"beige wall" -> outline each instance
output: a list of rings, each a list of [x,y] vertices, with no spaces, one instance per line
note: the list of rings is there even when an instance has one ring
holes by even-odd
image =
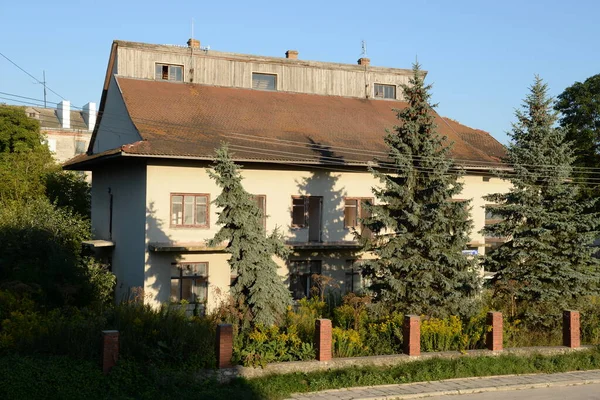
[[[343,226],[344,197],[373,197],[371,188],[378,183],[367,172],[329,172],[321,170],[300,171],[274,167],[267,169],[253,169],[247,166],[243,171],[245,189],[250,193],[266,195],[267,218],[267,231],[279,226],[287,240],[302,242],[308,241],[308,228],[291,228],[291,199],[293,195],[323,196],[322,238],[325,243],[353,239],[351,232]],[[147,181],[146,204],[148,208],[146,242],[203,242],[213,237],[218,230],[216,206],[210,205],[210,227],[205,229],[197,228],[178,228],[170,226],[170,193],[209,193],[212,202],[221,191],[208,175],[205,168],[190,164],[178,166],[156,164],[147,166]],[[230,274],[226,255],[221,253],[182,255],[179,260],[176,256],[152,253],[146,255],[146,294],[152,293],[157,301],[167,301],[169,295],[168,286],[162,287],[160,282],[169,283],[169,268],[172,262],[183,261],[209,261],[209,306],[214,306],[216,289],[227,292]],[[456,198],[472,200],[472,218],[475,225],[470,238],[481,255],[484,251],[484,238],[479,232],[485,224],[484,195],[508,190],[508,183],[492,178],[487,182],[480,176],[464,176],[464,192]],[[294,254],[295,259],[321,259],[324,273],[332,275],[343,290],[345,261],[356,256],[347,252],[322,254],[307,251]],[[287,277],[287,266],[279,260],[281,276]]]
[[[411,74],[411,70],[374,67],[367,67],[355,65],[292,60],[283,58],[251,56],[229,53],[216,52],[211,50],[207,52],[195,50],[193,57],[189,49],[172,46],[160,46],[133,44],[131,46],[120,44],[118,48],[117,60],[117,75],[146,79],[155,79],[155,63],[183,65],[183,78],[185,82],[231,87],[252,88],[252,72],[276,74],[278,90],[283,91],[366,98],[373,96],[373,83],[396,85],[407,84]],[[399,86],[395,92],[398,99],[403,98]]]
[[[57,162],[62,163],[74,157],[87,151],[91,137],[91,133],[87,132],[62,130],[51,130],[42,128],[42,134],[45,135],[48,146],[53,153],[54,158]],[[77,149],[78,142],[81,142],[81,148],[84,150],[78,154]]]

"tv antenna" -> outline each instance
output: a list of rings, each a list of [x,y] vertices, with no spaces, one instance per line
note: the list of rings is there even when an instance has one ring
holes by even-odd
[[[41,81],[33,82],[36,84],[41,84],[43,87],[44,105],[44,108],[47,108],[47,95],[45,73],[45,69],[43,72],[43,80]]]
[[[361,53],[361,57],[367,57],[367,44],[365,40],[362,40],[361,43],[361,47],[362,51]]]

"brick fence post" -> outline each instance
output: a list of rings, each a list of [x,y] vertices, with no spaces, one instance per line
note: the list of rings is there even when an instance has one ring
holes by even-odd
[[[220,369],[228,368],[232,368],[233,366],[231,361],[233,353],[233,326],[230,324],[218,324],[216,334],[216,350],[217,368]]]
[[[495,351],[501,351],[503,348],[503,318],[501,312],[488,312],[487,317],[487,325],[492,329],[487,332],[486,341],[486,345],[488,350]]]
[[[403,328],[403,347],[404,353],[410,356],[420,356],[420,317],[416,315],[405,315],[404,319]]]
[[[315,322],[315,335],[316,357],[317,361],[328,361],[332,359],[332,325],[331,320],[327,319],[317,319]]]
[[[106,330],[102,332],[102,370],[104,374],[108,374],[112,368],[116,365],[119,357],[119,331],[115,330]]]
[[[580,315],[579,311],[565,310],[563,313],[563,345],[572,348],[576,348],[580,347]]]

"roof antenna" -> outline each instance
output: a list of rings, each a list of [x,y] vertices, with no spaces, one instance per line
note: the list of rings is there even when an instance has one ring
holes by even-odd
[[[367,44],[365,40],[362,40],[361,43],[362,52],[361,53],[361,57],[367,57]]]
[[[191,38],[194,39],[194,19],[192,16],[191,23]]]

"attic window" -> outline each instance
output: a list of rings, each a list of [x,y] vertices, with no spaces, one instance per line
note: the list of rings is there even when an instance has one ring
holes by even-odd
[[[374,98],[396,99],[396,86],[394,85],[378,84],[374,84]]]
[[[178,65],[160,64],[157,63],[155,67],[155,80],[164,80],[182,82],[183,80],[183,66]]]
[[[277,75],[272,74],[256,73],[252,73],[252,88],[262,90],[269,90],[273,91],[277,90]]]

